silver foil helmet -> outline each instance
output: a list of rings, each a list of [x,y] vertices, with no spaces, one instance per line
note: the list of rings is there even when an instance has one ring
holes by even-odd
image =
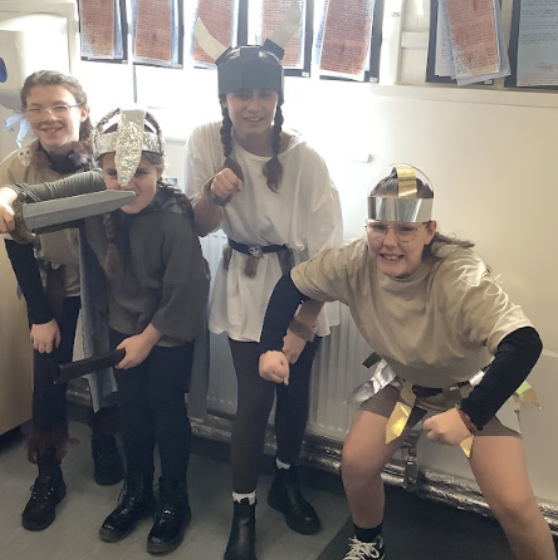
[[[105,115],[96,126],[93,133],[93,152],[95,159],[106,153],[115,153],[115,164],[120,184],[127,185],[134,176],[141,159],[142,152],[146,151],[164,155],[164,142],[160,126],[152,114],[142,109],[122,109],[118,108]],[[109,130],[117,123],[116,131]],[[119,115],[120,119],[114,120]]]
[[[390,170],[374,188],[368,197],[368,218],[372,220],[403,222],[429,222],[432,218],[433,198],[422,198],[418,197],[419,182],[432,188],[430,179],[417,168],[408,164],[398,163],[390,165]],[[397,192],[386,196],[374,193],[376,188],[384,180],[392,180],[397,182]]]

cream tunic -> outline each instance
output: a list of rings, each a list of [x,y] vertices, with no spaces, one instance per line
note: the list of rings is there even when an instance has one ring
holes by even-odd
[[[286,150],[279,155],[284,174],[277,193],[270,191],[262,172],[263,165],[271,158],[252,155],[233,140],[233,157],[240,165],[244,174],[244,188],[223,208],[220,226],[228,237],[237,242],[252,245],[286,244],[293,252],[296,264],[318,254],[321,249],[338,245],[342,242],[341,214],[338,193],[332,183],[324,160],[298,135],[292,138]],[[248,278],[244,273],[246,255],[233,251],[228,271],[224,270],[222,260],[217,273],[211,303],[210,330],[215,333],[225,332],[233,339],[241,341],[259,341],[265,310],[274,287],[282,274],[277,255],[271,253],[263,255],[259,262],[256,277]],[[202,125],[193,131],[185,150],[185,184],[189,195],[196,195],[211,176],[221,170],[225,160],[219,131],[221,122]],[[323,336],[329,334],[329,326],[338,323],[338,314],[335,308],[321,313],[318,322],[318,335]]]

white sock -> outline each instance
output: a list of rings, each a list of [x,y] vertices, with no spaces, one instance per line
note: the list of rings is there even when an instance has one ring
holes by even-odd
[[[276,458],[275,462],[278,469],[282,469],[287,470],[289,469],[291,465],[283,462]]]
[[[249,500],[249,504],[252,505],[256,503],[256,493],[254,490],[253,492],[245,494],[238,493],[234,492],[232,493],[233,501],[240,503],[243,499],[247,499]]]

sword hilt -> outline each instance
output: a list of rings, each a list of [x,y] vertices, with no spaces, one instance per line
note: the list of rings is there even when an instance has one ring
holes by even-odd
[[[25,194],[20,192],[12,203],[12,207],[14,211],[15,229],[10,234],[13,240],[21,244],[28,244],[34,242],[36,237],[26,226],[23,217],[23,205],[26,198]]]

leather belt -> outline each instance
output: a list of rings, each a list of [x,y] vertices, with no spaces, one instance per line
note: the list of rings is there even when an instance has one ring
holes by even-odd
[[[412,387],[412,392],[419,398],[428,398],[436,396],[442,393],[447,389],[456,388],[461,388],[469,384],[469,381],[464,381],[453,385],[446,389],[442,388],[437,388],[425,387],[414,385]]]
[[[263,246],[251,245],[239,243],[229,238],[228,237],[228,242],[231,248],[236,251],[240,252],[244,254],[249,255],[255,258],[261,258],[263,254],[278,252],[284,250],[288,249],[286,245],[269,245]]]

